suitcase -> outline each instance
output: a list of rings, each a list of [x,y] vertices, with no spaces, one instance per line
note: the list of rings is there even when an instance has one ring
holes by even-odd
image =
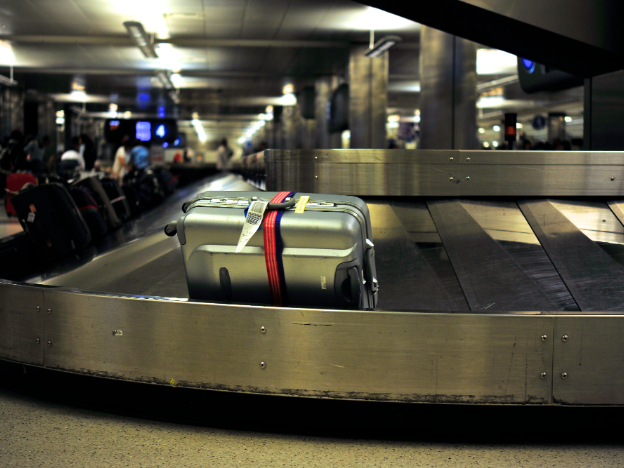
[[[37,186],[37,178],[30,173],[11,173],[7,175],[6,184],[6,188],[5,205],[7,216],[16,216],[16,212],[11,201],[13,196],[19,192],[26,184],[30,183]]]
[[[108,226],[106,221],[102,214],[101,208],[98,203],[93,197],[90,191],[84,186],[77,185],[70,188],[70,193],[89,229],[92,239],[99,239],[105,236],[108,232]]]
[[[83,178],[73,183],[72,186],[80,186],[86,188],[97,203],[100,211],[108,226],[109,230],[114,230],[118,228],[123,224],[117,215],[115,210],[98,177],[96,176],[91,176],[89,177]]]
[[[62,185],[53,183],[37,186],[29,190],[21,192],[13,198],[13,203],[22,226],[34,242],[38,257],[42,261],[51,261],[81,250],[90,242],[91,238],[90,232],[68,190]]]
[[[100,181],[117,215],[121,222],[125,222],[129,220],[131,216],[131,211],[125,194],[118,182],[114,179],[109,177],[102,177]]]
[[[181,245],[189,291],[190,299],[253,304],[264,304],[371,310],[376,307],[378,286],[377,282],[369,211],[364,201],[355,197],[333,195],[278,192],[205,192],[183,205],[184,215],[164,229],[168,236],[177,235]],[[261,227],[238,254],[236,250],[251,201],[273,201],[264,214]],[[310,197],[306,205],[305,197]]]
[[[160,184],[163,188],[166,195],[170,195],[174,193],[177,188],[179,176],[173,176],[171,172],[164,167],[160,166],[153,169],[153,173],[159,180]]]

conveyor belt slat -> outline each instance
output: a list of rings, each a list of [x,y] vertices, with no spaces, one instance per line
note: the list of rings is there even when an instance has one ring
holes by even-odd
[[[519,206],[580,308],[584,311],[624,311],[624,269],[588,237],[549,201],[536,200],[519,202]]]
[[[459,201],[450,200],[428,201],[428,206],[441,238],[448,253],[471,310],[486,310],[497,311],[524,310],[528,311],[543,310],[560,310],[559,306],[533,282],[510,256],[481,226],[468,212]]]

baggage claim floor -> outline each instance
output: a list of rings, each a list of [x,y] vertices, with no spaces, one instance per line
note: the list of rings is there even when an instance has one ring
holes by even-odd
[[[4,363],[0,391],[0,466],[420,466],[623,466],[624,449],[617,435],[621,411],[608,408],[468,407],[318,400],[223,393],[113,381]],[[162,226],[180,215],[181,202],[204,190],[254,190],[236,175],[223,174],[182,189],[161,206],[122,228],[69,264],[60,264],[26,279],[31,282],[126,294],[188,297],[178,239],[164,237]],[[450,267],[447,250],[453,242],[441,244],[439,234],[428,215],[445,215],[418,202],[387,202],[371,199],[369,203],[378,255],[378,271],[384,294],[380,297],[380,309],[406,309],[417,300],[431,310],[470,308]],[[511,252],[522,243],[526,253],[538,244],[518,217],[514,234],[496,227],[497,215],[514,216],[516,208],[508,202],[489,204],[466,202],[461,204],[484,236]],[[550,288],[561,309],[576,307],[573,299],[558,292],[557,279],[545,272],[547,261],[534,251],[524,271],[542,271],[544,289]],[[405,287],[415,278],[429,283],[417,293]],[[595,240],[622,235],[610,225]],[[617,244],[609,243],[611,250],[617,252]]]

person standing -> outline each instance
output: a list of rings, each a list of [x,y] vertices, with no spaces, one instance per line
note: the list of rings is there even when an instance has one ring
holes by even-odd
[[[233,155],[233,151],[229,148],[227,139],[223,138],[220,143],[220,145],[217,150],[217,169],[222,171],[227,170],[231,156]]]
[[[137,140],[135,140],[134,144],[126,160],[128,171],[140,171],[149,168],[149,150],[145,147]]]
[[[72,137],[72,148],[67,151],[61,156],[60,165],[60,171],[70,171],[77,168],[84,172],[85,168],[85,162],[80,151],[80,141],[79,137]]]
[[[118,149],[116,153],[114,158],[115,158],[112,170],[113,175],[117,180],[121,182],[125,174],[128,170],[128,167],[126,163],[126,157],[129,156],[132,141],[128,135],[125,135],[122,140],[122,145]]]

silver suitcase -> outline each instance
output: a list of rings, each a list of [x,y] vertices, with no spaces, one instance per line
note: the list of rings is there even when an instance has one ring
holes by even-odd
[[[356,197],[335,195],[277,192],[204,192],[182,206],[185,214],[164,229],[169,236],[177,234],[183,254],[190,299],[250,304],[264,304],[349,309],[373,310],[376,306],[378,285],[377,281],[369,210],[364,201]],[[237,254],[236,250],[244,225],[248,222],[247,211],[253,201],[279,200],[284,203],[268,206],[261,222],[261,227]]]

